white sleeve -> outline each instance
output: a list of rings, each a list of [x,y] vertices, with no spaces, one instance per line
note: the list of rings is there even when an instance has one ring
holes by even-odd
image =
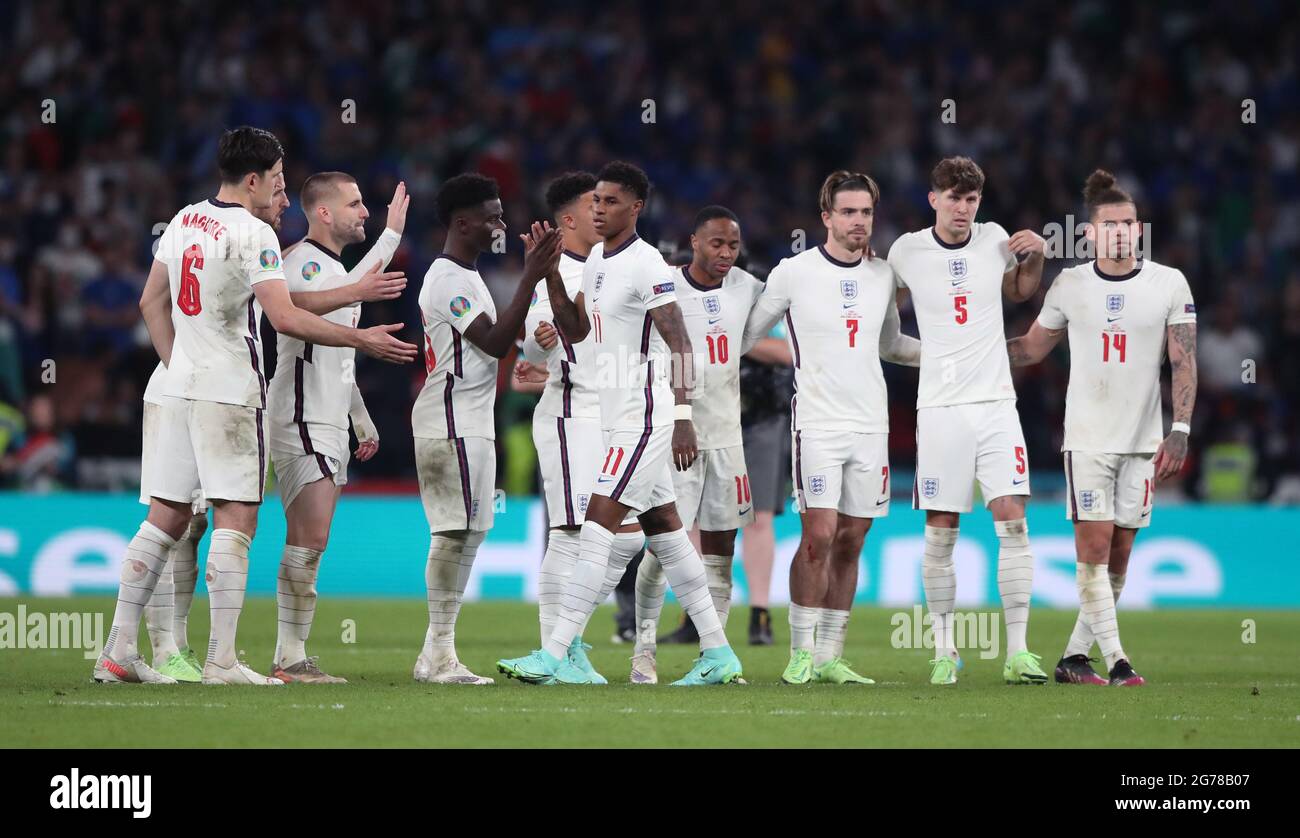
[[[756,342],[768,336],[771,329],[788,311],[790,303],[788,288],[786,263],[783,259],[770,273],[764,288],[750,312],[745,327],[742,342],[741,355],[747,353]]]
[[[1183,324],[1196,322],[1196,308],[1189,284],[1181,271],[1174,271],[1174,283],[1172,291],[1170,307],[1166,321],[1167,325]]]
[[[550,354],[558,349],[558,342],[550,351],[542,349],[534,337],[534,333],[540,323],[544,321],[553,323],[553,315],[544,279],[535,292],[536,297],[527,314],[524,327],[523,354],[525,360],[534,365],[545,365]]]
[[[678,301],[675,294],[675,270],[665,262],[660,261],[659,265],[654,265],[642,275],[635,291],[644,304],[647,311],[660,306]]]
[[[251,285],[268,280],[284,280],[285,276],[283,272],[280,245],[272,227],[263,223],[244,248],[242,268]]]
[[[1063,305],[1066,289],[1063,275],[1059,275],[1046,292],[1042,308],[1037,318],[1037,322],[1045,328],[1053,331],[1064,329],[1067,325],[1067,319]]]
[[[386,228],[376,242],[347,275],[347,284],[356,282],[373,267],[377,260],[381,263],[381,271],[387,267],[401,241],[401,235],[393,230]]]
[[[447,322],[458,332],[462,334],[477,317],[488,312],[479,292],[470,282],[458,275],[443,275],[437,279],[433,288],[430,289],[429,302],[430,315],[439,317]]]

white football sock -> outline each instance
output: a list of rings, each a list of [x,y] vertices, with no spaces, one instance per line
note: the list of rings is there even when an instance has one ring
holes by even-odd
[[[955,568],[952,557],[959,532],[959,528],[943,528],[926,525],[924,532],[924,550],[922,564],[923,587],[934,636],[936,658],[946,655],[956,659],[953,613],[955,600],[956,584]]]
[[[246,534],[232,529],[220,528],[213,531],[208,553],[205,577],[210,599],[211,627],[207,662],[221,668],[232,668],[238,661],[235,643],[238,623],[245,597],[251,540]]]
[[[1094,641],[1094,636],[1081,610],[1077,617],[1075,625],[1065,652],[1065,657],[1080,655],[1087,656],[1091,651]],[[1111,588],[1116,606],[1126,579],[1126,574],[1108,573]]]
[[[469,575],[464,553],[471,532],[463,530],[436,533],[431,536],[425,574],[427,607],[429,618],[422,654],[432,661],[455,657],[455,627]]]
[[[672,532],[656,534],[648,538],[649,547],[657,556],[675,596],[694,624],[700,637],[701,651],[728,646],[727,641],[709,591],[704,564],[683,528]]]
[[[707,583],[720,623],[725,630],[731,604],[732,590],[732,576],[733,556],[705,554],[701,557],[705,567]]]
[[[273,660],[274,664],[288,667],[307,658],[305,647],[312,625],[317,600],[316,581],[322,552],[304,547],[285,545],[277,578],[277,645]]]
[[[541,642],[545,642],[554,629],[564,586],[572,574],[577,563],[580,540],[580,531],[556,528],[550,531],[547,545],[540,571],[538,585],[539,619]]]
[[[667,581],[659,559],[651,550],[648,549],[639,566],[635,583],[635,604],[636,636],[634,652],[655,651],[657,644],[657,636],[658,625],[665,599]]]
[[[814,652],[816,628],[819,622],[820,608],[803,606],[791,601],[789,609],[789,620],[791,632],[791,652],[803,650]]]
[[[827,608],[820,608],[818,617],[815,640],[814,665],[820,666],[842,656],[850,611]]]
[[[172,548],[168,561],[171,570],[174,588],[174,601],[172,634],[177,647],[188,648],[188,619],[193,601],[197,578],[197,548],[208,526],[206,513],[192,518],[186,533]]]
[[[159,574],[174,540],[161,530],[147,521],[142,522],[136,534],[128,545],[121,567],[119,590],[112,625],[104,649],[105,654],[119,661],[127,660],[138,654],[138,636],[141,614],[157,583]]]
[[[605,602],[621,580],[629,564],[644,549],[645,537],[641,530],[631,532],[615,533],[610,558],[607,568],[605,578],[597,598],[597,606]],[[587,625],[594,614],[594,609],[584,622],[578,636],[579,639],[585,633]]]
[[[998,587],[1003,606],[1007,643],[1007,657],[1027,649],[1027,627],[1032,589],[1033,559],[1029,544],[1026,522],[1024,518],[1010,521],[995,521],[995,528],[999,541],[998,568]]]
[[[146,629],[151,643],[153,668],[158,669],[178,650],[172,631],[174,612],[174,588],[171,557],[176,553],[174,546],[168,553],[158,577],[157,583],[145,608]]]
[[[594,611],[610,565],[614,534],[596,522],[587,519],[581,527],[579,558],[562,594],[555,629],[543,644],[543,649],[560,660],[565,657],[573,640],[583,628]]]
[[[1106,571],[1106,565],[1079,562],[1076,566],[1076,577],[1079,593],[1081,609],[1100,647],[1108,672],[1121,659],[1126,657],[1121,646],[1115,610],[1115,600]]]

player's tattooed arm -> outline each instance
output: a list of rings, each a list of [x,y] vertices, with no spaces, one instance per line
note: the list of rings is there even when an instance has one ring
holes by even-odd
[[[1018,262],[1016,266],[1004,274],[1003,289],[1005,296],[1015,302],[1024,302],[1034,295],[1041,281],[1045,259],[1045,240],[1032,230],[1024,229],[1010,237],[1008,244],[1010,252],[1016,255]]]
[[[1025,335],[1007,341],[1007,349],[1011,367],[1016,367],[1032,365],[1041,362],[1059,342],[1066,329],[1047,329],[1036,320]]]
[[[140,309],[152,342],[159,357],[165,366],[169,365],[175,333],[171,318],[170,289],[167,268],[163,262],[155,260],[152,264],[139,304]]]
[[[919,339],[901,333],[901,323],[896,299],[891,301],[887,307],[880,334],[878,351],[882,360],[901,365],[916,367],[920,366],[921,344]]]
[[[1190,424],[1194,406],[1198,381],[1196,354],[1196,325],[1192,323],[1173,324],[1168,327],[1168,350],[1172,372],[1173,422]],[[1188,448],[1188,435],[1180,431],[1172,431],[1161,444],[1156,454],[1154,464],[1157,480],[1164,480],[1177,474],[1181,469],[1186,457]]]
[[[670,372],[675,404],[690,404],[690,393],[694,385],[694,359],[693,350],[679,305],[675,301],[650,309],[649,314],[670,352]],[[674,421],[674,429],[672,441],[673,460],[677,470],[684,471],[695,461],[698,452],[696,435],[692,422],[687,420]]]

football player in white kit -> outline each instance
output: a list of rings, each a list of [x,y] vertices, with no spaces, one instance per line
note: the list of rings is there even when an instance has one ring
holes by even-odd
[[[563,588],[578,562],[580,531],[591,498],[604,449],[601,436],[599,396],[594,386],[593,341],[574,342],[554,327],[550,299],[543,278],[536,287],[525,322],[524,359],[546,373],[544,386],[533,414],[532,433],[539,462],[550,528],[539,576],[538,593],[541,642],[545,642],[555,627]],[[586,172],[573,172],[559,176],[547,186],[546,200],[552,219],[562,236],[562,249],[558,269],[569,297],[575,296],[581,289],[584,265],[592,247],[603,239],[593,225],[595,176]],[[609,566],[627,565],[644,546],[644,534],[634,516],[629,515],[615,534],[612,550],[620,557]],[[568,657],[576,666],[599,678],[586,653],[591,647],[584,643],[581,630],[571,641]],[[604,584],[612,591],[620,579],[607,577]],[[603,603],[609,591],[598,597]]]
[[[272,133],[244,126],[222,134],[217,154],[222,183],[216,197],[184,208],[172,219],[163,235],[140,302],[153,343],[166,367],[163,394],[185,400],[185,423],[160,423],[154,445],[160,467],[152,481],[149,515],[126,549],[112,630],[92,674],[97,682],[176,683],[145,665],[136,648],[141,612],[155,588],[165,556],[191,523],[195,484],[214,509],[214,524],[205,573],[210,599],[212,629],[202,683],[280,685],[280,679],[260,675],[238,660],[234,643],[246,586],[248,555],[263,491],[267,453],[264,432],[265,391],[258,324],[259,310],[265,310],[275,329],[319,344],[352,346],[394,363],[413,360],[418,349],[391,337],[400,324],[361,330],[341,328],[294,306],[283,281],[279,245],[271,226],[251,215],[249,210],[271,208],[276,190],[283,188],[283,149]]]
[[[672,471],[677,510],[688,532],[698,523],[701,552],[711,596],[724,630],[731,605],[733,557],[736,529],[752,522],[754,514],[740,430],[739,349],[748,316],[764,285],[747,271],[733,266],[741,251],[741,232],[738,217],[726,207],[709,206],[697,213],[691,238],[693,261],[678,270],[676,294],[695,355],[695,381],[691,396],[699,455],[687,471]],[[656,684],[656,634],[665,594],[665,578],[658,558],[649,551],[638,568],[636,584],[636,638],[630,678],[636,684]]]
[[[207,504],[196,481],[193,487],[193,516],[184,534],[169,550],[155,587],[145,608],[145,622],[152,649],[152,667],[158,672],[181,682],[196,683],[201,681],[203,664],[188,643],[188,616],[192,605],[197,575],[197,547],[208,527]],[[162,390],[167,367],[160,361],[150,378],[144,394],[142,463],[140,503],[150,506],[153,484],[159,469],[165,469],[167,464],[160,462],[155,446],[160,423],[174,424],[183,427],[187,419],[184,399],[163,395]],[[276,190],[270,207],[252,209],[253,216],[268,224],[278,233],[281,226],[283,212],[290,204],[282,184]],[[169,300],[165,294],[153,302],[166,306]]]
[[[999,539],[998,582],[1006,626],[1007,654],[1002,674],[1008,683],[1044,684],[1048,678],[1025,643],[1034,569],[1025,519],[1025,498],[1030,494],[1027,456],[1005,346],[1002,296],[1021,303],[1038,289],[1044,262],[1044,240],[1030,229],[1009,236],[997,223],[975,223],[984,184],[983,171],[967,157],[944,158],[931,172],[930,204],[937,214],[934,226],[898,237],[888,256],[900,286],[910,291],[921,337],[922,356],[917,406],[917,460],[913,507],[926,510],[922,580],[936,644],[930,683],[956,684],[959,662],[953,624],[956,578],[952,557],[961,514],[971,512],[974,482],[978,480]]]
[[[888,513],[890,498],[888,454],[888,400],[881,359],[916,367],[920,356],[920,342],[900,332],[893,271],[885,261],[871,254],[870,241],[880,188],[867,174],[837,171],[826,177],[819,194],[820,215],[828,233],[826,243],[783,260],[773,269],[745,327],[742,352],[746,352],[784,316],[795,367],[795,393],[791,403],[793,443],[792,470],[802,528],[801,539],[790,569],[791,658],[781,678],[786,683],[870,684],[875,682],[855,672],[842,654],[856,586],[862,546],[873,520]]]
[[[479,255],[489,251],[506,229],[496,181],[476,173],[463,173],[445,181],[436,198],[438,217],[448,229],[443,249],[428,269],[419,295],[427,377],[412,411],[417,477],[431,539],[425,571],[429,625],[413,671],[414,680],[429,683],[487,685],[493,679],[477,675],[459,661],[455,647],[455,625],[478,548],[492,525],[496,470],[494,408],[499,358],[506,357],[523,325],[534,285],[558,264],[561,239],[555,228],[534,226],[539,244],[525,255],[524,272],[514,295],[500,317],[476,265]]]
[[[1067,647],[1054,673],[1057,682],[1138,686],[1145,682],[1133,669],[1120,643],[1115,607],[1124,583],[1129,558],[1138,530],[1149,526],[1157,482],[1178,474],[1185,460],[1197,386],[1195,302],[1182,272],[1139,257],[1137,250],[1141,229],[1133,197],[1117,185],[1112,174],[1098,169],[1088,178],[1083,193],[1089,213],[1088,241],[1095,242],[1097,260],[1064,270],[1048,290],[1040,315],[1024,336],[1008,341],[1007,348],[1014,367],[1040,362],[1068,331],[1070,366],[1063,446],[1068,495],[1066,514],[1074,522],[1077,557],[1076,573],[1081,609]],[[1162,439],[1160,371],[1167,350],[1172,372],[1173,421],[1169,434]],[[1096,639],[1110,675],[1106,680],[1093,670],[1087,657]]]
[[[272,662],[272,675],[286,682],[347,683],[323,671],[305,649],[315,613],[317,576],[341,488],[347,480],[349,418],[358,438],[357,460],[366,461],[377,451],[379,440],[354,377],[355,351],[348,347],[317,346],[286,334],[277,335],[277,366],[268,390],[269,448],[286,520],[286,541],[277,578],[277,642]],[[339,256],[347,245],[365,241],[364,221],[370,216],[354,177],[341,172],[323,172],[308,176],[301,189],[301,207],[309,222],[306,239],[285,251],[284,270],[293,303],[342,327],[355,328],[359,320],[365,288],[360,280],[368,268],[384,269],[400,244],[409,202],[404,183],[398,185],[388,211],[386,229],[350,274]],[[405,284],[404,273],[380,274],[388,298],[397,298]]]
[[[701,656],[676,686],[732,683],[742,678],[740,662],[728,645],[708,590],[703,563],[689,539],[677,512],[670,468],[688,469],[698,455],[688,393],[693,373],[690,340],[674,293],[677,276],[656,249],[636,235],[636,222],[650,191],[646,174],[629,163],[608,163],[597,177],[593,223],[604,239],[593,248],[585,264],[582,290],[570,300],[559,272],[549,273],[547,285],[557,327],[573,341],[592,340],[605,449],[581,532],[579,561],[564,590],[555,628],[541,649],[521,658],[499,660],[497,668],[511,677],[534,683],[589,684],[605,682],[567,659],[571,642],[594,610],[606,577],[621,577],[623,557],[611,556],[614,531],[632,510],[646,532],[649,549],[658,556],[675,594],[700,631]]]

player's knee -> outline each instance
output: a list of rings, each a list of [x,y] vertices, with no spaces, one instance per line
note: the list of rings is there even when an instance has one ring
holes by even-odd
[[[864,543],[866,534],[865,530],[859,530],[855,528],[837,531],[834,537],[833,550],[835,555],[856,561]]]

